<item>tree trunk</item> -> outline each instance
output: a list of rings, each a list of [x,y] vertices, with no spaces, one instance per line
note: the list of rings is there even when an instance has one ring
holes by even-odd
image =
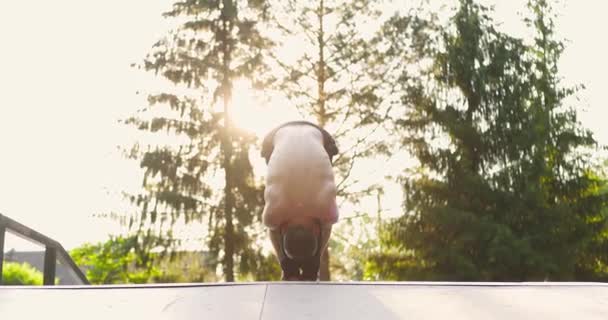
[[[326,105],[325,106],[326,100],[325,83],[327,79],[326,74],[325,52],[324,23],[323,25],[325,13],[324,0],[320,0],[318,11],[319,27],[317,41],[318,39],[319,50],[317,75],[318,93],[317,102],[318,106],[317,113],[317,117],[318,125],[323,128],[326,124],[328,120]],[[327,246],[321,256],[319,275],[319,279],[322,281],[330,281],[331,277],[329,265],[330,265],[329,245]]]
[[[232,146],[230,132],[230,128],[228,116],[228,108],[229,98],[225,97],[224,102],[225,122],[223,142],[224,156],[223,163],[225,174],[224,201],[224,215],[225,221],[224,244],[224,268],[225,280],[228,282],[234,282],[234,237],[233,216],[234,200],[232,192],[232,170],[231,166],[232,150]]]
[[[225,221],[224,240],[224,269],[225,281],[230,282],[234,282],[234,233],[233,218],[234,200],[232,186],[233,174],[231,165],[233,150],[232,144],[230,110],[229,111],[231,96],[231,75],[230,71],[231,53],[231,49],[228,42],[228,37],[230,30],[229,21],[223,20],[222,26],[223,34],[222,45],[223,67],[222,71],[223,77],[221,86],[222,88],[224,119],[224,131],[222,135],[223,163],[225,174],[224,201],[224,217]]]
[[[319,57],[317,72],[318,95],[317,100],[318,104],[317,115],[317,119],[319,127],[324,127],[327,121],[327,115],[325,103],[326,101],[326,94],[325,89],[326,75],[324,53],[325,48],[324,29],[323,19],[325,14],[324,1],[320,0],[318,11],[319,27],[317,38],[319,47]]]
[[[330,261],[329,250],[328,245],[321,256],[319,278],[322,281],[330,281],[331,277],[329,265]]]

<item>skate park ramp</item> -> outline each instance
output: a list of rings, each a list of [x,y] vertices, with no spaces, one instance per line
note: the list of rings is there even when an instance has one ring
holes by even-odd
[[[373,283],[293,283],[277,282],[270,283],[105,286],[11,287],[0,287],[0,315],[2,319],[100,319],[107,320],[130,319],[267,319],[271,320],[328,319],[372,319],[376,320],[409,319],[589,319],[608,320],[608,284],[594,283]]]

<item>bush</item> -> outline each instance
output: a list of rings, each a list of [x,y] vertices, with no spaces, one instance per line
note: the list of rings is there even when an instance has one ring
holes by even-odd
[[[2,282],[3,285],[43,285],[43,273],[37,270],[29,264],[25,262],[20,264],[15,262],[6,262],[3,267],[3,271]]]

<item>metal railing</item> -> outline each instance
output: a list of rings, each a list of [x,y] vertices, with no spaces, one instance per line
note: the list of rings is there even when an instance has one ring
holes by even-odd
[[[4,249],[5,235],[7,231],[18,236],[45,247],[43,271],[43,285],[55,285],[55,280],[57,259],[59,258],[62,264],[66,265],[76,278],[83,284],[90,284],[87,278],[74,262],[70,256],[60,243],[22,224],[12,219],[0,214],[0,285],[3,285],[2,273],[4,258]]]

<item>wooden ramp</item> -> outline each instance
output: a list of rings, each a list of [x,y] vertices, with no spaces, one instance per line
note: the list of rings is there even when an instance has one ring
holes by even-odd
[[[0,319],[87,319],[113,320],[126,319],[240,319],[298,320],[303,319],[335,319],[339,320],[370,319],[376,320],[413,319],[455,320],[460,319],[482,320],[497,319],[608,319],[608,284],[589,283],[353,283],[276,283],[217,284],[203,285],[193,284],[183,285],[47,287],[0,287]]]

